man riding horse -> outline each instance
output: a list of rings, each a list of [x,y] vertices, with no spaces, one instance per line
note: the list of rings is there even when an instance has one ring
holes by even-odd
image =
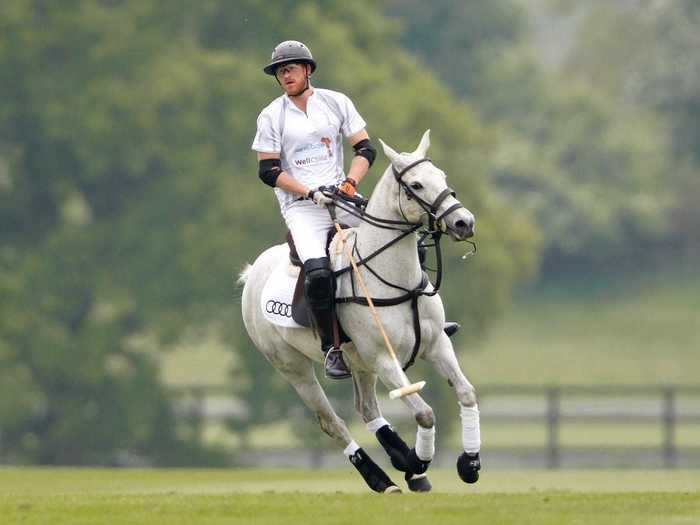
[[[376,153],[366,130],[366,124],[349,98],[342,93],[313,87],[309,78],[318,67],[308,47],[301,42],[289,40],[277,45],[264,72],[275,77],[284,93],[262,110],[257,120],[257,131],[251,148],[257,152],[260,180],[273,188],[278,199],[282,215],[290,232],[305,272],[304,293],[321,340],[321,349],[325,356],[325,375],[333,380],[350,377],[350,372],[334,339],[336,282],[326,250],[327,233],[334,225],[326,206],[335,202],[324,193],[324,189],[335,187],[340,196],[355,196],[357,186],[374,162]],[[355,151],[346,177],[344,173],[342,141],[343,135]],[[339,209],[337,220],[350,226],[358,226],[359,218]],[[455,323],[446,323],[445,329],[450,336],[459,328]]]

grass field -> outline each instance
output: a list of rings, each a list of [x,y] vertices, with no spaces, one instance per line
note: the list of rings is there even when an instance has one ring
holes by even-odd
[[[700,524],[700,471],[549,471],[485,472],[477,485],[468,486],[461,483],[454,472],[441,470],[429,472],[435,490],[429,494],[380,495],[369,492],[357,474],[349,467],[341,470],[308,471],[300,470],[138,470],[7,468],[0,469],[0,524],[119,524],[142,523],[167,524],[326,524],[384,523],[405,525],[430,523],[541,524]]]
[[[466,372],[476,384],[499,383],[534,384],[698,384],[700,363],[700,277],[684,274],[680,276],[663,275],[649,276],[641,282],[592,285],[584,291],[577,289],[575,283],[567,283],[558,288],[532,293],[517,301],[504,319],[495,325],[486,340],[462,347],[460,360]]]

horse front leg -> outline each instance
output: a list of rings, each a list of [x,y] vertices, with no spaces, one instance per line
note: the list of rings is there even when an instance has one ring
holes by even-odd
[[[407,459],[408,468],[411,473],[417,475],[425,474],[434,456],[435,450],[435,419],[433,409],[423,400],[419,394],[415,393],[400,398],[411,411],[418,425],[415,448],[410,449]],[[398,364],[390,357],[381,355],[376,358],[374,369],[378,377],[388,389],[393,390],[409,384],[408,378]]]
[[[377,376],[373,373],[356,370],[353,374],[353,381],[355,397],[355,407],[365,423],[369,432],[373,433],[389,457],[392,465],[398,470],[404,473],[405,479],[410,490],[416,492],[427,492],[431,490],[432,486],[425,473],[417,474],[411,471],[410,462],[411,450],[401,437],[381,413],[376,395],[376,388]]]
[[[480,417],[475,389],[465,376],[460,367],[454,352],[452,344],[448,336],[443,333],[436,344],[425,352],[424,357],[427,361],[431,362],[435,368],[455,389],[460,409],[460,415],[462,426],[462,440],[464,452],[459,456],[457,463],[457,470],[460,477],[465,483],[475,483],[479,478],[479,472],[481,465],[479,453],[481,445],[480,432]]]

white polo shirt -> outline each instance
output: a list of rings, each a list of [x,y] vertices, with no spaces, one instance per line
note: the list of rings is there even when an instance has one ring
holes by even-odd
[[[345,179],[343,160],[342,135],[348,137],[366,128],[366,123],[359,114],[350,99],[344,94],[330,90],[313,88],[313,93],[307,100],[307,113],[302,112],[285,94],[279,97],[262,110],[257,120],[257,131],[251,148],[258,152],[280,154],[282,169],[311,189],[323,185],[334,185]],[[290,204],[300,196],[275,188],[283,216]]]

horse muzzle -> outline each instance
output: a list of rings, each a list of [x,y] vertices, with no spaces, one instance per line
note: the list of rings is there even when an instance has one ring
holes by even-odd
[[[447,233],[454,241],[462,241],[474,236],[475,230],[475,221],[474,217],[471,213],[467,212],[458,217],[456,216],[454,221],[448,221],[447,226]]]

